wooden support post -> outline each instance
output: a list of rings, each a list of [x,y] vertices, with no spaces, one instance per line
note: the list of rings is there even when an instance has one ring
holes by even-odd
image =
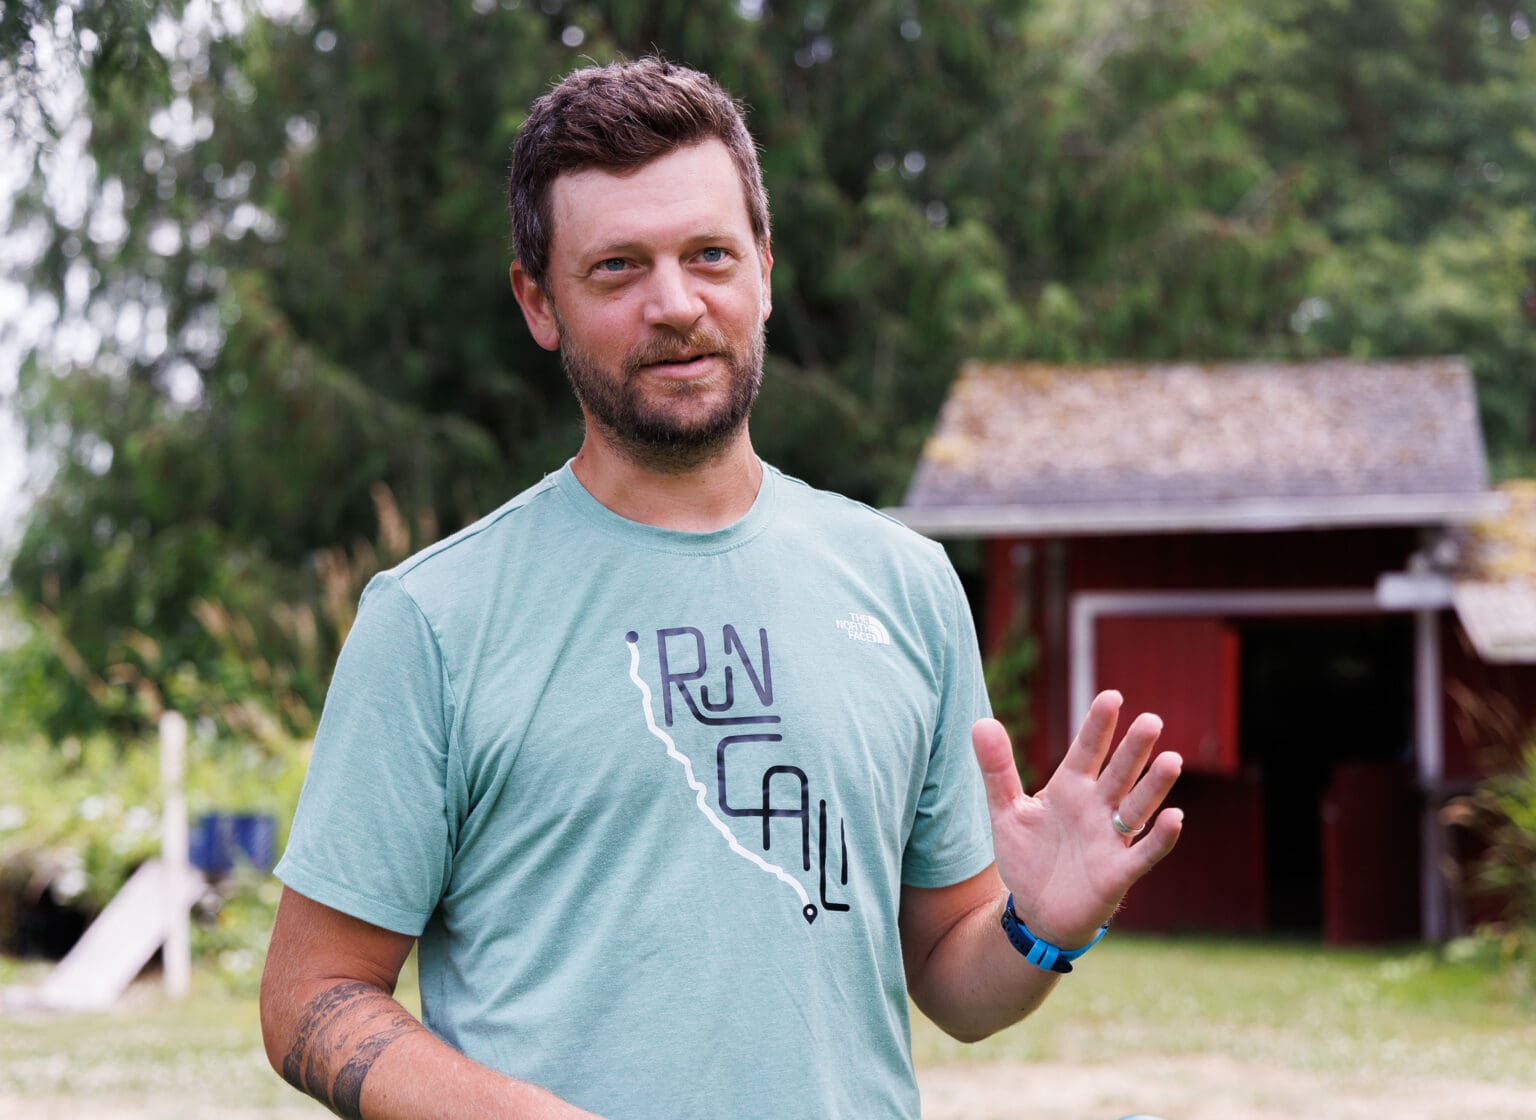
[[[177,1000],[189,993],[191,972],[190,919],[185,900],[185,884],[192,874],[188,861],[188,817],[184,790],[187,732],[186,719],[177,712],[165,712],[159,722],[161,783],[163,794],[161,861],[163,866],[165,935],[162,949],[163,975],[167,995]]]
[[[1442,865],[1446,852],[1446,834],[1439,815],[1444,772],[1443,717],[1443,677],[1438,613],[1432,609],[1415,612],[1415,733],[1417,778],[1423,801],[1421,824],[1421,937],[1430,942],[1445,941],[1452,933],[1451,902]]]

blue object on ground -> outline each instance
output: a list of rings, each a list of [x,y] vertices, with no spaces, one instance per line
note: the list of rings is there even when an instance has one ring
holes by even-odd
[[[189,860],[196,867],[210,875],[226,875],[238,865],[248,865],[266,871],[275,864],[276,819],[268,814],[240,814],[208,813],[198,817],[189,834]]]

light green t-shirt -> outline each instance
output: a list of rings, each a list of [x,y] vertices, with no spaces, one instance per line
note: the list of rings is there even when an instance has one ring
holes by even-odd
[[[626,521],[590,497],[567,465],[496,512],[372,581],[338,663],[279,878],[299,893],[379,926],[418,937],[423,1018],[434,1032],[472,1058],[614,1120],[798,1120],[911,1118],[918,1115],[897,922],[900,886],[947,886],[980,872],[992,859],[989,823],[968,729],[987,709],[973,627],[959,583],[940,548],[872,510],[766,469],[749,514],[723,531],[687,534]]]

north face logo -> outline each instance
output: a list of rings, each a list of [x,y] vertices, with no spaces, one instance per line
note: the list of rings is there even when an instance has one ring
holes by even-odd
[[[853,640],[886,645],[892,645],[890,636],[884,625],[872,615],[850,611],[847,617],[836,620],[836,626]]]

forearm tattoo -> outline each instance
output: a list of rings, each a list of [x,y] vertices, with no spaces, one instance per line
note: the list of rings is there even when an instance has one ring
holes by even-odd
[[[289,1084],[327,1105],[335,1113],[350,1120],[362,1120],[361,1101],[363,1082],[379,1055],[399,1038],[420,1026],[403,1008],[375,987],[359,982],[344,982],[331,987],[312,999],[301,1012],[292,1045],[283,1062],[282,1075]]]

